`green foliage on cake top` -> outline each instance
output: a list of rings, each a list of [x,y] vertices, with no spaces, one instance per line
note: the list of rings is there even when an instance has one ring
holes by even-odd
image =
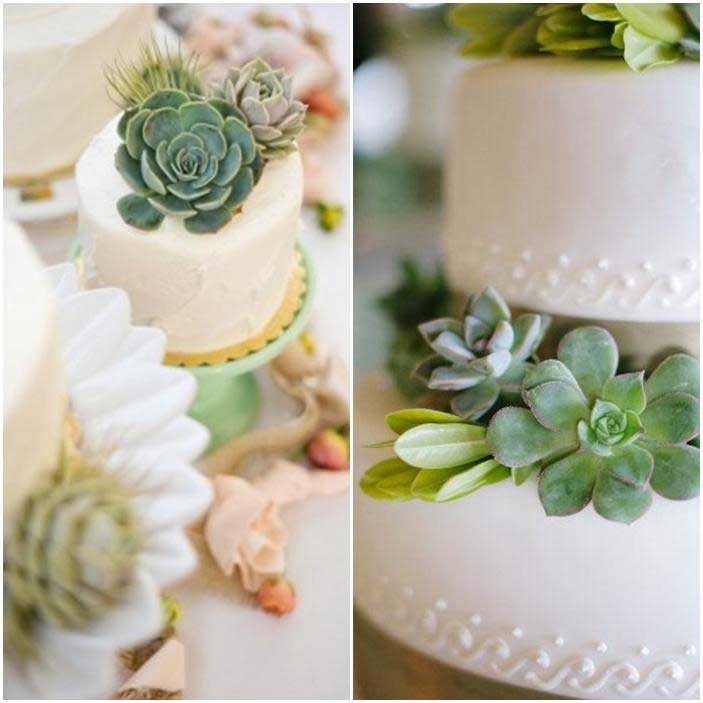
[[[463,48],[463,54],[483,56],[495,54],[517,55],[544,52],[563,56],[622,57],[632,69],[639,72],[654,67],[673,63],[684,57],[698,60],[700,48],[699,4],[575,3],[554,3],[550,4],[464,4],[455,6],[449,14],[449,22],[454,28],[470,32],[470,40]]]
[[[152,40],[140,46],[137,60],[129,61],[121,57],[116,60],[114,64],[106,69],[105,75],[113,100],[124,110],[136,108],[157,91],[166,90],[177,90],[192,96],[201,96],[205,94],[206,88],[201,76],[202,70],[197,55],[192,54],[184,55],[180,49],[164,51]]]
[[[107,475],[75,462],[64,454],[58,472],[28,497],[5,543],[4,560],[4,627],[6,641],[19,657],[33,656],[36,652],[36,628],[43,622],[62,628],[86,627],[117,604],[131,584],[142,539],[127,494]]]
[[[518,404],[498,409],[487,423],[480,424],[455,414],[420,408],[403,410],[389,415],[386,422],[397,438],[371,446],[392,447],[395,455],[371,467],[361,480],[361,489],[377,500],[406,500],[415,498],[439,503],[466,496],[482,487],[511,477],[517,487],[537,472],[539,497],[547,516],[573,515],[592,502],[596,512],[610,520],[629,524],[644,515],[652,503],[652,490],[670,501],[696,498],[700,485],[700,456],[695,442],[699,432],[699,366],[697,360],[686,354],[675,354],[663,360],[646,380],[644,372],[617,374],[619,354],[613,337],[603,328],[588,326],[574,329],[562,338],[555,358],[528,365],[517,384]],[[508,313],[500,295],[490,290],[470,299],[470,316],[494,327],[480,339],[491,340]],[[450,330],[454,336],[435,346],[446,348],[453,363],[471,350],[472,338],[461,340],[458,330]],[[456,378],[467,367],[459,363]],[[530,343],[533,352],[538,341]]]
[[[393,336],[389,347],[386,366],[399,390],[409,399],[418,398],[426,389],[426,385],[412,376],[412,372],[427,354],[426,343],[417,328],[425,320],[446,316],[449,312],[450,292],[446,279],[440,267],[428,272],[423,271],[418,262],[411,258],[406,258],[400,261],[401,274],[399,283],[389,292],[378,300],[379,306],[393,326]]]
[[[521,385],[524,376],[534,365],[527,360],[533,357],[550,323],[548,315],[523,314],[513,322],[509,308],[498,292],[490,287],[478,295],[470,296],[465,308],[462,321],[447,317],[435,319],[421,324],[418,330],[435,353],[420,363],[414,373],[429,389],[451,393],[450,407],[455,414],[463,419],[477,420],[493,408],[500,398],[507,402],[519,402]]]
[[[219,92],[224,98],[239,109],[249,125],[265,159],[280,158],[296,150],[295,142],[304,129],[304,118],[308,106],[292,97],[292,78],[284,73],[283,69],[272,69],[262,58],[257,58],[240,67],[231,68]]]
[[[166,215],[182,219],[187,230],[195,234],[214,233],[223,227],[242,204],[260,177],[263,169],[263,161],[256,147],[251,131],[239,118],[235,108],[225,101],[217,98],[192,100],[186,93],[176,90],[161,90],[154,93],[137,107],[126,111],[119,122],[118,132],[122,142],[115,155],[115,166],[134,193],[121,197],[117,204],[118,211],[125,223],[144,230],[152,230],[159,227]]]
[[[142,47],[138,58],[133,63],[120,59],[106,71],[106,78],[116,101],[125,109],[117,128],[122,143],[115,154],[115,166],[133,192],[118,200],[117,211],[127,224],[146,231],[156,230],[167,215],[183,220],[184,227],[193,234],[215,233],[230,221],[261,177],[266,160],[284,156],[296,150],[296,140],[302,131],[306,105],[292,98],[292,79],[281,69],[273,69],[258,58],[239,68],[232,68],[222,86],[208,86],[201,81],[197,56],[161,50],[154,41]]]

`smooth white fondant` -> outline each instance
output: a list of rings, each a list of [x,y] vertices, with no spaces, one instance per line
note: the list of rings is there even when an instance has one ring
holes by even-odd
[[[154,6],[149,4],[31,4],[9,3],[4,5],[3,39],[4,43],[4,178],[32,177],[73,166],[91,137],[118,109],[108,96],[103,75],[104,68],[119,55],[127,59],[135,55],[139,42],[149,38],[155,13]]]
[[[77,165],[76,176],[80,196],[79,229],[83,240],[88,274],[97,285],[116,286],[128,291],[136,323],[158,326],[167,334],[169,352],[202,352],[225,348],[255,335],[262,330],[281,304],[292,268],[295,241],[299,231],[303,181],[302,167],[298,153],[268,163],[260,181],[244,203],[242,211],[216,234],[195,235],[188,232],[180,219],[167,217],[156,231],[146,232],[125,224],[116,210],[117,200],[131,191],[114,166],[114,155],[120,143],[114,119],[95,137]]]
[[[560,315],[623,321],[692,322],[699,320],[699,166],[699,63],[691,61],[637,75],[621,61],[593,61],[535,57],[478,63],[466,68],[458,81],[452,103],[447,160],[445,262],[453,288],[473,293],[490,284],[499,289],[511,304]]]
[[[440,505],[420,502],[382,503],[368,498],[358,488],[358,480],[369,466],[387,455],[381,450],[371,450],[364,445],[390,436],[383,419],[386,413],[406,405],[385,376],[376,373],[361,380],[355,392],[355,471],[354,570],[356,607],[384,632],[427,655],[470,672],[505,683],[575,698],[697,698],[699,694],[699,500],[670,501],[655,495],[651,509],[643,518],[628,526],[604,520],[590,507],[571,517],[546,518],[538,498],[536,481],[517,487],[509,481],[486,487],[464,499]]]
[[[66,397],[57,346],[58,336],[55,308],[38,258],[21,229],[11,221],[3,221],[4,289],[4,365],[3,372],[4,394],[3,490],[4,524],[8,526],[26,496],[42,475],[55,467],[66,406]]]

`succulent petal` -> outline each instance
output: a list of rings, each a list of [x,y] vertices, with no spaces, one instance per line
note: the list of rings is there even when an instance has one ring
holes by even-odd
[[[169,107],[164,107],[151,112],[145,120],[142,132],[144,140],[152,149],[156,149],[161,141],[169,142],[178,136],[182,131],[181,119],[177,110]]]
[[[477,420],[490,410],[496,402],[500,392],[500,388],[495,379],[487,378],[477,385],[461,392],[453,396],[450,403],[450,406],[453,413],[466,420]]]

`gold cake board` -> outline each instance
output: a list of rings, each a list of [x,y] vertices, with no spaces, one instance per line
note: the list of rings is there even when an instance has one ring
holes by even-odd
[[[430,657],[408,646],[385,634],[355,608],[354,616],[354,699],[360,700],[575,700],[561,696],[555,696],[538,690],[519,687],[469,673]]]
[[[296,250],[293,268],[287,286],[282,303],[261,332],[248,339],[226,348],[200,353],[167,352],[164,363],[169,365],[193,367],[205,364],[211,365],[238,360],[251,353],[263,349],[266,345],[280,336],[291,323],[302,304],[307,287],[306,273],[300,252]]]

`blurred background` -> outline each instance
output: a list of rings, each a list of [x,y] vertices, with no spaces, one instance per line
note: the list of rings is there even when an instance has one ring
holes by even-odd
[[[380,305],[377,299],[403,281],[405,285],[396,294],[396,302],[410,296],[420,301],[418,314],[430,317],[442,299],[442,281],[436,276],[442,220],[442,169],[447,112],[454,77],[467,60],[458,53],[463,38],[450,30],[445,21],[447,5],[436,3],[411,3],[407,4],[355,4],[353,8],[354,37],[353,74],[354,104],[353,140],[354,148],[354,361],[356,378],[389,362],[389,350],[395,344],[395,358],[390,361],[403,367],[403,356],[412,356],[412,339],[397,337],[402,321],[390,318],[391,305]],[[406,269],[402,274],[400,261],[411,256],[426,273]],[[412,317],[414,311],[406,310],[406,318]]]

